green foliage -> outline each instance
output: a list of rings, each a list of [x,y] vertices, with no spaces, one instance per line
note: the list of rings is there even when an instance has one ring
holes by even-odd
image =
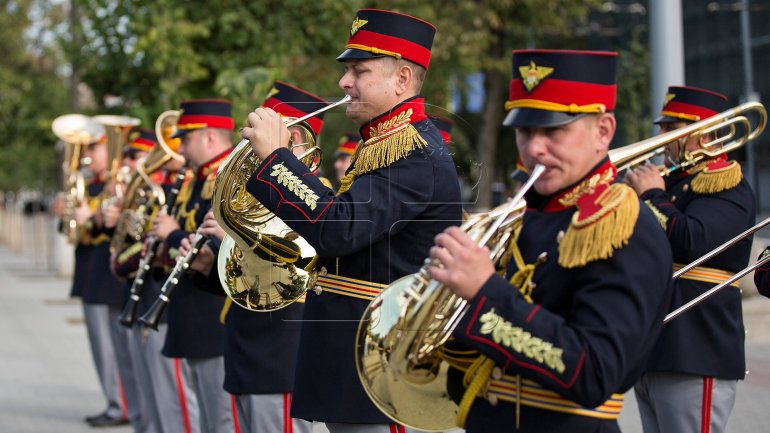
[[[24,187],[50,189],[55,187],[58,172],[53,163],[54,137],[50,130],[51,119],[67,110],[64,80],[55,73],[56,65],[54,53],[43,44],[42,27],[32,27],[32,13],[45,14],[49,12],[45,3],[38,4],[35,13],[35,2],[30,0],[0,1],[0,52],[3,60],[0,64],[0,135],[4,139],[0,144],[0,190],[17,190]]]

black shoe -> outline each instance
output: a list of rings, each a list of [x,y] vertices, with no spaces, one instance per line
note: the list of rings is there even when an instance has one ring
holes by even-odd
[[[95,415],[87,416],[84,419],[85,422],[90,424],[93,421],[97,419],[103,418],[103,417],[107,416],[107,412],[106,411]]]
[[[102,414],[95,418],[91,418],[88,422],[92,427],[102,427],[119,426],[128,424],[130,422],[124,418],[116,418],[109,416],[106,414]]]

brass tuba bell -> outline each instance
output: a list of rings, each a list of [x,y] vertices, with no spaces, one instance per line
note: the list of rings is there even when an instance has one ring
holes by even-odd
[[[64,178],[64,209],[62,215],[62,229],[69,243],[76,244],[79,238],[80,230],[74,218],[74,209],[80,206],[81,202],[88,198],[85,183],[85,177],[81,170],[83,166],[82,161],[83,150],[89,144],[99,141],[105,134],[104,127],[92,118],[81,114],[67,114],[57,117],[52,124],[52,131],[65,145],[65,155],[62,170]]]

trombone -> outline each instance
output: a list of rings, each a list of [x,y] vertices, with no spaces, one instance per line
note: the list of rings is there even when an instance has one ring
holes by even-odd
[[[663,165],[658,167],[661,175],[665,176],[676,170],[693,166],[707,158],[712,158],[739,148],[762,133],[767,123],[767,113],[765,108],[760,102],[747,102],[708,118],[688,125],[684,127],[609,151],[609,157],[612,163],[617,167],[619,172],[635,167],[665,152],[665,146],[671,143],[684,141],[692,137],[698,138],[707,136],[707,141],[699,143],[700,147],[695,150],[681,152],[679,162],[670,166]],[[753,125],[748,115],[755,111],[759,118]],[[708,136],[725,129],[727,130],[725,135],[713,137]]]
[[[741,270],[727,280],[722,282],[666,315],[663,322],[667,323],[693,307],[701,303],[722,289],[728,286],[766,263],[770,260],[770,255],[763,258]],[[769,217],[726,242],[674,273],[672,278],[677,279],[699,265],[728,249],[735,244],[770,224],[770,217]]]

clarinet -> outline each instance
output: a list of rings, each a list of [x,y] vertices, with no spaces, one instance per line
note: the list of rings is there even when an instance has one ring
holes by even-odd
[[[190,266],[207,240],[207,237],[199,233],[196,233],[191,250],[182,258],[178,261],[161,289],[161,293],[156,301],[144,315],[139,318],[139,322],[152,329],[157,330],[158,324],[162,315],[169,303],[172,295],[184,273]]]
[[[154,261],[162,241],[155,236],[149,236],[148,241],[149,247],[145,255],[140,261],[137,273],[130,289],[129,298],[118,318],[119,322],[126,327],[132,327],[136,320],[137,310],[144,285],[153,267],[152,264]],[[177,210],[177,199],[178,195],[186,176],[186,166],[178,173],[169,195],[168,199],[160,211],[161,213],[168,214],[170,208],[172,216]]]

